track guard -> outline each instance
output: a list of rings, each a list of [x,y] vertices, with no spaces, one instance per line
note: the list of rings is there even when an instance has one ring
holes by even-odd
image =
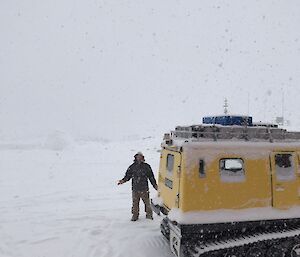
[[[291,251],[291,257],[299,257],[300,255],[300,244],[296,244],[295,247],[294,245]]]
[[[181,239],[180,230],[175,228],[174,230],[174,226],[170,226],[170,247],[173,254],[178,257],[183,257],[183,255],[181,249]]]

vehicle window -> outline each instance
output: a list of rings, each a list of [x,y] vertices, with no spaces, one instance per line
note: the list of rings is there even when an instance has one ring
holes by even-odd
[[[174,155],[170,154],[168,154],[167,157],[167,167],[166,167],[168,172],[171,173],[173,172],[174,164]]]
[[[200,160],[199,163],[199,176],[200,178],[204,178],[206,176],[205,171],[205,169],[204,160]]]
[[[295,178],[295,172],[293,159],[293,155],[291,154],[277,154],[276,153],[275,158],[276,176],[277,180],[282,181],[287,181],[294,180]]]
[[[230,158],[226,159],[221,159],[220,162],[220,173],[221,181],[224,182],[241,182],[245,181],[245,174],[244,163],[242,159],[238,158]]]
[[[173,187],[173,181],[167,178],[165,178],[165,186],[169,187],[171,190]]]

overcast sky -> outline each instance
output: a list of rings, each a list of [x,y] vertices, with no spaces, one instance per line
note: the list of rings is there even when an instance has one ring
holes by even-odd
[[[300,95],[300,0],[224,1],[170,1],[148,1],[130,0],[124,1],[34,0],[0,0],[0,138],[43,136],[56,130],[64,131],[75,137],[100,136],[107,137],[137,134],[144,136],[158,135],[180,124],[200,123],[203,115],[222,113],[224,97],[229,99],[229,110],[233,113],[250,114],[257,120],[271,121],[282,112],[282,92],[284,92],[286,118],[291,120],[292,125],[300,127],[299,99]]]

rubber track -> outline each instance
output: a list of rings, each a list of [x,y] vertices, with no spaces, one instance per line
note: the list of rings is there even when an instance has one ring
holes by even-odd
[[[300,229],[298,226],[297,228],[289,229],[283,231],[277,232],[263,233],[250,235],[248,236],[242,236],[239,238],[229,239],[227,240],[214,242],[206,244],[202,243],[200,246],[196,246],[192,249],[189,250],[189,255],[193,257],[200,257],[206,255],[207,257],[207,253],[211,252],[215,252],[219,250],[224,250],[236,247],[240,247],[244,245],[248,245],[260,242],[279,239],[283,239],[293,237],[299,236],[300,234]]]

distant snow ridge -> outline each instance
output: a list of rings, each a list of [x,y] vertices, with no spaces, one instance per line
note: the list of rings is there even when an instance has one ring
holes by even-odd
[[[71,146],[73,141],[71,137],[64,132],[60,131],[55,131],[48,135],[48,136],[46,139],[44,146],[45,148],[56,151],[61,151]]]

